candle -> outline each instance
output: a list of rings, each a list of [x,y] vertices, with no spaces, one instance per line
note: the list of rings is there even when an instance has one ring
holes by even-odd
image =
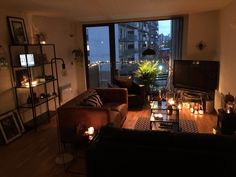
[[[194,111],[194,109],[192,108],[190,108],[190,112],[193,113]]]
[[[180,104],[178,104],[178,109],[181,110],[182,109],[182,105]]]
[[[172,97],[171,100],[170,98],[168,102],[170,105],[174,105],[175,103],[175,102]]]
[[[88,133],[89,135],[93,135],[94,133],[94,127],[89,127],[88,129]]]
[[[198,114],[202,114],[200,115],[204,114],[204,111],[202,110],[197,111],[200,113]]]

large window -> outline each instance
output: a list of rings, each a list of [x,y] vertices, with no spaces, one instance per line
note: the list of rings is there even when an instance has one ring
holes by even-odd
[[[103,76],[106,71],[106,77],[97,82],[98,84],[94,84],[90,82],[90,86],[106,86],[108,82],[111,82],[111,78],[113,78],[115,74],[124,75],[132,75],[137,68],[138,63],[144,60],[149,60],[158,61],[159,65],[158,67],[162,70],[162,75],[156,79],[156,86],[166,87],[169,76],[171,76],[171,68],[172,60],[176,59],[180,59],[181,55],[182,33],[182,18],[176,18],[178,19],[173,19],[150,21],[131,22],[123,23],[107,24],[106,30],[100,31],[102,27],[96,26],[92,28],[87,26],[85,32],[86,30],[87,41],[86,45],[90,47],[87,50],[88,68],[90,64],[97,65],[97,76]],[[149,48],[155,51],[155,55],[149,56],[144,56],[143,52]],[[90,81],[94,80],[95,77],[90,74],[92,72],[87,72]],[[106,65],[106,70],[103,70],[103,65]],[[97,45],[91,46],[97,43]]]

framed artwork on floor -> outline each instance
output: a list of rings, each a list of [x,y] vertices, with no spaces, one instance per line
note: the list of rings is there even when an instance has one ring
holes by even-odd
[[[2,134],[6,144],[7,144],[20,136],[21,136],[21,131],[17,123],[15,116],[13,112],[8,112],[10,113],[5,114],[0,117],[0,130]]]
[[[28,39],[25,26],[24,19],[22,18],[17,17],[13,17],[7,16],[7,19],[10,32],[10,36],[13,44],[28,44]]]
[[[23,123],[22,118],[19,112],[17,111],[19,110],[14,110],[13,113],[15,117],[17,123],[19,127],[21,133],[25,132],[25,129]]]

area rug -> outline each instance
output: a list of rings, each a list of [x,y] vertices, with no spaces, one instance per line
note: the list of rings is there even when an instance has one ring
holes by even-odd
[[[198,133],[198,129],[195,121],[193,120],[180,120],[180,131],[183,132],[194,133]],[[136,123],[134,128],[136,129],[143,130],[149,130],[150,128],[150,123],[148,118],[146,117],[139,117]]]

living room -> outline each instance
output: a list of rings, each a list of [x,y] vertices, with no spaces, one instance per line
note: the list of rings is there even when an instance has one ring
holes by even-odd
[[[143,7],[147,2],[143,1],[143,3],[138,5],[136,12],[130,2],[124,2],[120,5],[118,4],[120,12],[116,10],[110,2],[100,2],[95,5],[91,1],[85,6],[78,3],[76,9],[81,15],[75,12],[63,10],[61,6],[68,4],[63,4],[54,6],[45,2],[41,4],[32,4],[29,2],[23,6],[17,3],[1,2],[0,19],[1,24],[0,35],[2,40],[0,44],[5,52],[5,57],[7,61],[7,66],[1,66],[0,71],[0,76],[1,80],[0,91],[1,104],[0,111],[1,114],[5,113],[16,108],[16,102],[11,79],[12,77],[10,65],[10,59],[7,45],[11,44],[7,22],[7,16],[19,17],[24,19],[29,42],[31,43],[35,42],[35,34],[42,33],[46,33],[46,42],[49,44],[55,44],[57,56],[64,59],[66,66],[66,75],[61,75],[61,68],[58,67],[59,71],[59,83],[61,87],[69,85],[62,98],[61,103],[65,103],[86,90],[86,69],[85,62],[75,62],[71,50],[78,48],[84,49],[82,25],[112,22],[124,22],[134,20],[140,20],[163,19],[174,16],[182,16],[184,13],[184,33],[182,59],[220,61],[220,65],[219,86],[217,90],[217,95],[230,93],[235,96],[236,94],[236,86],[233,78],[235,73],[234,69],[236,64],[233,58],[236,55],[234,42],[236,37],[236,17],[234,12],[236,9],[236,5],[235,1],[224,1],[219,0],[215,1],[198,1],[198,4],[181,1],[175,4],[166,4],[162,1],[157,4],[151,4],[155,2],[150,0],[150,7],[141,11]],[[204,41],[207,47],[203,50],[198,50],[196,46],[200,41]],[[11,152],[18,148],[14,144],[23,138],[20,138],[8,145],[13,147]],[[23,144],[34,143],[34,141],[25,141],[21,146],[22,150],[25,146]],[[215,109],[221,107],[220,102],[215,102]],[[57,144],[49,146],[56,151],[57,149]],[[26,116],[24,122],[32,118]],[[126,126],[134,124],[127,121]],[[1,152],[4,152],[4,147],[1,147]],[[31,176],[33,170],[29,170]],[[43,141],[43,136],[39,139]],[[29,173],[24,172],[24,176]],[[99,7],[101,11],[96,10]],[[42,132],[42,136],[46,132]],[[163,6],[157,7],[163,4]]]

